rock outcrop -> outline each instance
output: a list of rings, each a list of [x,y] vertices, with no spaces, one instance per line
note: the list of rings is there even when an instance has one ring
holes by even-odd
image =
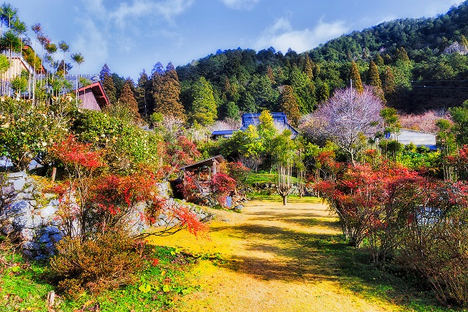
[[[59,207],[59,201],[54,194],[43,193],[38,186],[38,183],[24,172],[5,174],[0,180],[0,233],[9,236],[19,243],[25,256],[37,260],[45,259],[54,254],[56,244],[63,236],[61,229],[61,221],[57,214]],[[171,196],[171,191],[169,183],[159,183],[158,187],[160,196],[166,199],[166,207],[178,206],[185,207],[194,213],[202,220],[210,220],[212,215],[196,206],[174,200]],[[142,203],[135,208],[135,212],[129,217],[128,223],[133,234],[138,234],[147,230],[150,226],[143,216],[146,206]],[[160,213],[154,225],[164,227],[177,225],[178,219],[171,217],[168,207]]]

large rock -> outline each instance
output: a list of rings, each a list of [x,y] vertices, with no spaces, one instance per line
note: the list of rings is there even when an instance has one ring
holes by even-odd
[[[8,205],[7,207],[4,211],[4,214],[7,215],[12,216],[25,214],[29,212],[30,213],[32,208],[29,202],[25,200],[21,200]]]
[[[58,200],[52,200],[47,206],[39,210],[39,212],[42,218],[48,221],[52,220],[55,217],[58,210],[58,206],[59,204]]]

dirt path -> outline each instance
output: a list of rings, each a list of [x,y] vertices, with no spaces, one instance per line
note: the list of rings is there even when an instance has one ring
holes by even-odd
[[[323,204],[311,202],[291,203],[286,207],[272,201],[254,201],[249,203],[241,214],[222,212],[218,213],[217,220],[210,223],[210,239],[198,239],[183,231],[171,237],[158,239],[158,244],[178,247],[195,253],[212,254],[219,253],[224,260],[219,265],[206,260],[200,262],[194,269],[191,277],[193,284],[201,286],[200,290],[182,298],[179,310],[184,311],[337,311],[389,311],[400,310],[397,306],[377,297],[365,294],[365,285],[361,285],[356,279],[344,275],[340,268],[341,258],[335,255],[334,248],[342,246],[336,221]]]

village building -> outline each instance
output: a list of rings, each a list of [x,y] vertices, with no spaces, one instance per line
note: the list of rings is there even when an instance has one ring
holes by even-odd
[[[232,136],[234,132],[239,131],[243,131],[247,129],[251,125],[256,126],[260,124],[259,116],[260,118],[260,113],[247,113],[242,115],[242,126],[237,130],[217,130],[212,132],[212,139],[223,138],[221,137],[227,138]],[[294,138],[298,135],[298,131],[293,127],[288,122],[286,114],[282,112],[274,112],[270,113],[273,119],[275,125],[277,129],[282,130],[290,130]]]
[[[4,80],[8,80],[10,81],[19,76],[20,76],[23,71],[25,71],[29,74],[32,74],[34,71],[33,67],[19,54],[14,53],[9,60],[10,62],[10,66],[7,71],[3,74]]]
[[[80,101],[79,108],[91,110],[101,111],[105,107],[109,106],[109,100],[100,81],[98,81],[89,85],[82,87],[77,90],[78,97]]]

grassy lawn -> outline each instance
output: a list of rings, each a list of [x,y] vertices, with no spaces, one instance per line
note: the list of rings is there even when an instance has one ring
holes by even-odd
[[[397,270],[383,270],[372,265],[365,250],[357,250],[348,245],[341,234],[338,220],[317,197],[292,198],[287,207],[282,206],[279,196],[261,196],[261,200],[250,201],[240,215],[219,210],[218,220],[211,223],[209,239],[194,237],[185,231],[157,240],[158,244],[180,248],[189,253],[207,252],[218,255],[223,261],[217,263],[207,260],[198,262],[188,276],[192,283],[200,286],[200,291],[194,292],[183,298],[178,309],[184,311],[317,311],[355,312],[384,311],[453,312],[458,310],[439,306],[428,287],[419,284],[418,280]]]
[[[208,237],[196,237],[185,231],[166,237],[156,237],[149,240],[151,254],[148,259],[156,258],[160,262],[140,274],[138,282],[116,290],[105,292],[95,296],[86,293],[75,300],[59,298],[55,311],[92,311],[97,303],[102,311],[270,311],[321,311],[352,312],[385,311],[450,312],[461,311],[438,305],[428,287],[420,284],[416,278],[396,268],[380,269],[372,265],[365,250],[357,250],[347,245],[340,231],[338,220],[317,197],[291,197],[288,206],[284,207],[277,195],[258,195],[254,201],[249,202],[241,214],[218,210],[210,210],[218,216],[210,225]],[[13,255],[4,248],[0,253],[0,311],[48,311],[46,302],[47,293],[54,288],[47,280],[47,267],[37,263],[26,264],[19,255]]]
[[[193,263],[193,259],[182,256],[175,248],[159,247],[153,247],[151,256],[159,260],[156,266],[149,266],[139,277],[139,281],[135,284],[111,291],[107,291],[95,296],[88,294],[84,294],[73,300],[59,297],[55,307],[56,311],[93,311],[97,304],[101,311],[166,311],[172,309],[177,301],[183,296],[196,290],[196,287],[187,286],[184,280],[187,267]],[[48,311],[47,302],[47,294],[54,289],[53,285],[49,284],[47,280],[47,267],[39,263],[26,263],[21,256],[12,254],[4,249],[1,254],[0,299],[0,311]]]
[[[269,184],[276,183],[277,181],[277,173],[261,172],[251,172],[248,176],[246,182],[248,185],[259,184]],[[291,177],[291,181],[292,183],[296,183],[297,182],[297,178],[295,177]]]
[[[280,202],[282,201],[281,195],[275,194],[250,193],[247,196],[249,200],[263,201]],[[323,201],[321,198],[310,196],[305,196],[301,197],[297,195],[292,195],[288,196],[288,203],[294,204],[295,203],[309,203],[313,204],[320,203]]]

